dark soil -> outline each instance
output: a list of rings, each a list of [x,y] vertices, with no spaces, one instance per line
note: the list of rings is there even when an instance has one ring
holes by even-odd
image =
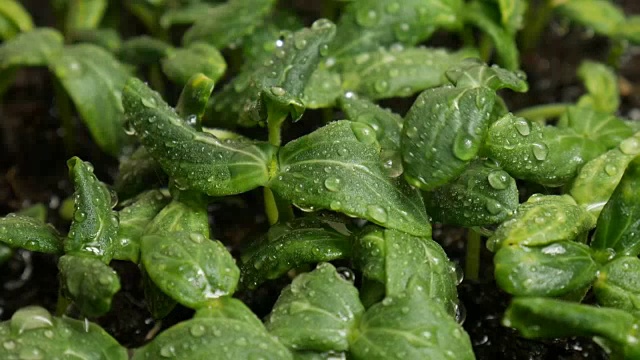
[[[113,181],[117,168],[117,161],[102,154],[92,142],[78,119],[76,123],[73,149],[65,148],[64,133],[55,110],[51,80],[46,69],[25,69],[18,72],[15,82],[4,96],[0,110],[0,210],[0,216],[37,203],[45,203],[50,210],[48,220],[64,231],[69,225],[58,213],[61,202],[73,192],[67,177],[66,160],[75,153],[94,164],[98,177],[107,182]],[[501,317],[509,301],[509,296],[496,288],[492,278],[491,254],[483,249],[481,282],[465,281],[459,286],[460,300],[466,310],[465,329],[470,333],[477,359],[606,359],[604,352],[589,339],[567,339],[547,341],[533,341],[520,338],[514,330],[500,326]],[[553,22],[545,32],[539,46],[533,51],[522,55],[523,68],[529,76],[530,90],[527,94],[503,93],[511,110],[547,103],[574,101],[584,92],[575,75],[578,64],[584,59],[605,60],[610,45],[606,39],[593,36],[583,30]],[[54,257],[20,250],[6,263],[0,266],[0,320],[7,320],[18,308],[28,305],[41,305],[54,312],[58,293],[56,261]],[[145,308],[138,269],[134,264],[114,261],[113,266],[122,279],[122,290],[116,295],[111,313],[95,320],[124,345],[130,347],[140,346],[153,333],[191,316],[190,310],[179,307],[160,323],[156,322]],[[231,198],[210,206],[212,234],[236,251],[250,238],[266,230],[259,191]],[[640,48],[631,48],[623,58],[620,68],[623,97],[620,115],[640,120]],[[250,292],[236,294],[260,315],[267,314],[281,290],[289,279],[279,279]],[[436,226],[433,237],[442,244],[452,260],[463,265],[466,231],[460,229]],[[33,0],[24,2],[33,10],[38,24],[52,24],[53,19],[41,1]],[[640,13],[640,1],[616,1],[630,13]],[[314,1],[290,1],[302,9],[305,15],[314,14]],[[402,113],[413,99],[383,102]],[[438,45],[446,45],[447,35],[436,40]],[[304,131],[295,127],[293,132]]]

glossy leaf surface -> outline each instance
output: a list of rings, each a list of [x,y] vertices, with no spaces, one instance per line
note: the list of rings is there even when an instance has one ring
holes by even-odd
[[[361,98],[353,94],[340,97],[340,106],[349,120],[365,124],[372,128],[375,132],[377,140],[383,150],[399,151],[400,147],[400,138],[403,124],[403,120],[401,116],[392,112],[391,110],[382,108],[373,102],[365,98]]]
[[[591,106],[594,110],[607,113],[613,113],[618,110],[620,103],[619,85],[617,77],[614,70],[603,64],[587,60],[581,63],[576,74],[581,78],[589,94],[582,97],[579,101],[579,105],[584,106]]]
[[[501,222],[513,214],[518,206],[518,191],[515,180],[507,173],[489,161],[472,163],[458,178],[424,195],[428,213],[432,216],[434,220],[442,223],[463,226],[484,226]]]
[[[39,220],[31,217],[10,214],[0,219],[0,243],[3,243],[13,248],[22,248],[30,251],[34,251],[46,253],[59,254],[63,254],[63,244],[62,237],[54,227]]]
[[[52,59],[59,55],[63,47],[63,37],[58,31],[48,28],[40,28],[20,34],[3,44],[0,48],[0,67],[4,69],[20,66],[47,66]]]
[[[114,156],[119,154],[124,135],[122,128],[123,121],[122,90],[129,75],[126,68],[109,53],[103,49],[94,45],[86,44],[80,44],[66,47],[59,58],[55,59],[51,65],[53,71],[73,101],[78,111],[88,128],[95,142],[106,152]]]
[[[317,68],[311,75],[304,89],[301,99],[306,108],[313,109],[332,107],[334,106],[337,100],[343,94],[342,83],[342,79],[339,73],[322,68]]]
[[[119,227],[116,240],[115,248],[114,259],[131,261],[137,263],[139,258],[140,248],[140,238],[145,232],[146,227],[151,221],[168,203],[168,199],[158,190],[151,190],[136,197],[131,204],[119,211]]]
[[[358,296],[358,291],[352,283],[342,278],[330,263],[322,263],[312,272],[300,275],[295,278],[290,286],[283,290],[266,322],[267,329],[281,341],[287,347],[298,350],[332,351],[346,351],[349,347],[348,338],[364,310]]]
[[[577,173],[580,166],[592,159],[605,152],[606,148],[603,144],[579,134],[572,129],[561,129],[550,126],[542,127],[537,123],[532,123],[528,120],[508,114],[490,125],[485,145],[485,149],[488,155],[499,163],[502,168],[515,178],[527,180],[550,186],[559,186],[571,180]]]
[[[498,3],[500,11],[500,16],[501,22],[504,28],[509,32],[514,33],[518,30],[522,28],[524,24],[523,18],[528,7],[528,4],[526,0],[498,0]]]
[[[585,164],[581,169],[570,189],[570,194],[577,202],[597,218],[602,209],[613,193],[623,175],[626,168],[630,161],[636,156],[633,151],[627,151],[630,153],[624,153],[619,147],[610,150]],[[640,140],[640,136],[638,134],[624,141],[625,144],[633,144],[635,141]]]
[[[489,115],[495,100],[495,92],[486,87],[464,88],[443,87],[424,91],[416,100],[405,117],[405,121],[402,134],[402,155],[404,166],[404,177],[412,185],[424,190],[431,190],[448,182],[460,175],[466,167],[477,155],[487,131],[490,119]]]
[[[603,145],[608,149],[616,147],[623,140],[633,135],[633,130],[620,119],[613,115],[596,111],[589,108],[578,106],[573,106],[568,108],[564,116],[558,121],[566,126],[582,136]]]
[[[320,58],[326,53],[326,46],[333,38],[335,34],[335,25],[326,19],[319,19],[309,28],[304,28],[293,33],[289,33],[281,39],[280,45],[269,58],[251,68],[248,68],[224,88],[222,92],[212,98],[213,109],[216,113],[215,117],[217,121],[244,126],[254,126],[265,121],[269,115],[279,119],[290,114],[293,121],[298,120],[303,114],[305,106],[301,99],[304,95],[304,90],[310,78],[320,62]]]
[[[640,157],[636,157],[629,165],[623,176],[608,202],[604,207],[598,219],[596,230],[591,246],[596,249],[604,249],[611,248],[618,254],[628,256],[637,256],[640,252]],[[640,142],[635,144],[640,148]]]
[[[279,170],[269,185],[276,193],[305,210],[328,209],[363,218],[386,227],[398,229],[416,235],[430,235],[430,225],[421,199],[417,192],[401,181],[387,177],[380,163],[376,136],[372,128],[364,124],[347,121],[337,121],[286,144],[279,152]]]
[[[12,0],[5,0],[0,5],[0,39],[7,40],[21,32],[28,31],[33,28],[33,22],[29,14],[20,3],[20,1]]]
[[[632,257],[622,257],[614,260],[604,266],[598,274],[598,278],[594,285],[594,292],[600,305],[624,310],[635,313],[636,315],[640,314],[640,280],[637,275],[640,271],[640,259],[636,256]]]
[[[98,257],[105,263],[109,263],[115,251],[114,245],[118,229],[118,217],[112,209],[114,205],[111,191],[94,176],[92,165],[75,157],[67,162],[70,177],[75,189],[74,196],[74,215],[68,236],[64,244],[65,253],[74,255],[81,254]]]
[[[30,306],[18,310],[12,317],[10,321],[0,323],[0,338],[4,342],[0,350],[0,357],[6,359],[19,359],[20,357],[30,359],[43,359],[50,355],[59,354],[71,354],[75,357],[88,360],[124,360],[128,359],[127,350],[123,347],[105,331],[97,325],[88,321],[82,321],[64,317],[60,318],[54,317],[42,307]]]
[[[625,22],[625,16],[621,9],[606,0],[571,0],[561,2],[557,9],[565,16],[571,20],[594,30],[595,32],[606,35],[614,35],[619,25]]]
[[[351,91],[369,99],[380,99],[396,97],[406,97],[423,90],[447,83],[444,73],[450,67],[465,58],[476,55],[475,51],[466,49],[455,52],[450,52],[443,49],[431,48],[412,48],[392,47],[388,50],[381,48],[374,51],[361,53],[342,59],[336,67],[340,69],[343,82],[342,87],[347,91]]]
[[[199,132],[187,126],[161,98],[160,95],[150,89],[139,80],[131,78],[125,87],[123,102],[128,120],[136,130],[142,143],[161,165],[164,170],[187,188],[204,192],[210,195],[219,196],[241,193],[266,184],[269,178],[269,171],[267,167],[271,160],[274,148],[266,143],[241,140],[220,140],[210,134]]]
[[[441,0],[410,0],[400,2],[396,0],[385,0],[381,1],[353,2],[346,6],[338,23],[339,33],[331,47],[331,55],[338,58],[359,53],[370,51],[397,43],[408,45],[415,45],[427,39],[439,27],[456,28],[461,25],[460,11],[462,6],[462,1],[456,0],[447,1]]]
[[[196,130],[201,130],[201,121],[205,111],[208,100],[214,88],[215,81],[202,73],[198,73],[190,77],[182,91],[176,108],[177,113],[185,119],[188,124],[196,128]]]
[[[146,227],[145,233],[150,234],[162,234],[185,231],[198,233],[209,238],[209,227],[207,211],[207,201],[205,197],[200,194],[190,193],[177,195],[174,193],[172,201],[160,211]]]
[[[141,259],[149,276],[160,289],[180,303],[191,308],[198,308],[206,304],[209,300],[233,293],[238,282],[239,272],[234,260],[223,245],[218,241],[208,239],[200,233],[183,231],[150,235],[145,235],[141,240]]]
[[[616,309],[602,308],[557,300],[538,298],[515,298],[507,310],[503,323],[507,326],[515,328],[526,338],[553,338],[573,336],[596,336],[607,340],[607,345],[614,345],[614,350],[621,358],[632,359],[640,356],[640,346],[638,346],[638,338],[637,329],[640,325],[637,318],[628,312]]]
[[[104,15],[108,4],[108,0],[67,0],[67,12],[65,18],[65,27],[67,32],[73,32],[80,29],[92,29],[98,27],[98,26]]]
[[[59,260],[58,265],[59,271],[60,269],[62,293],[72,300],[84,315],[93,317],[103,315],[111,309],[112,298],[120,289],[120,282],[117,274],[113,269],[96,258],[84,256],[64,255]]]
[[[492,236],[488,239],[487,246],[491,251],[496,251],[503,247],[515,245],[540,246],[551,244],[558,241],[573,240],[581,233],[590,229],[593,225],[591,216],[582,208],[576,204],[575,200],[567,195],[560,196],[535,194],[519,206],[514,216],[500,225]]]
[[[265,329],[264,325],[260,319],[253,313],[249,307],[239,300],[228,296],[223,296],[208,302],[206,306],[198,309],[193,317],[198,318],[215,318],[230,319],[243,322],[247,324],[252,325],[257,329]]]
[[[227,65],[222,55],[216,48],[205,43],[194,43],[185,48],[180,48],[170,52],[168,56],[162,60],[162,67],[164,72],[170,80],[181,86],[186,85],[191,77],[195,74],[200,73],[215,81],[219,79],[225,72]]]
[[[493,90],[505,89],[506,88],[518,92],[525,92],[529,89],[526,80],[526,75],[520,71],[512,71],[501,68],[495,65],[489,66],[480,60],[475,58],[471,58],[463,60],[446,71],[446,76],[457,88],[471,88],[486,87]]]
[[[288,271],[304,265],[347,258],[351,255],[351,243],[350,234],[343,223],[317,218],[305,217],[286,223],[280,223],[271,227],[265,237],[254,246],[244,253],[241,269],[241,284],[250,288],[254,288],[266,280],[275,279],[283,275]]]
[[[419,287],[413,286],[408,292],[385,298],[382,302],[372,306],[362,317],[354,336],[350,338],[350,352],[355,360],[368,360],[389,359],[402,352],[404,359],[412,360],[425,359],[443,359],[448,358],[464,360],[475,359],[469,338],[460,325],[444,311],[442,307],[421,291]]]
[[[275,4],[275,0],[235,0],[212,7],[198,19],[194,24],[185,34],[183,38],[183,42],[186,46],[200,41],[208,43],[217,48],[221,49],[227,47],[237,47],[242,41],[243,37],[252,33],[256,27],[264,21],[264,17],[269,13]]]
[[[537,247],[532,247],[515,245],[502,247],[494,257],[494,271],[497,284],[505,291],[516,296],[538,296],[553,297],[566,294],[588,286],[595,278],[598,267],[592,257],[588,246],[570,241],[561,241]]]
[[[182,359],[210,359],[213,353],[216,359],[225,360],[260,358],[267,360],[289,360],[293,359],[289,350],[265,331],[243,321],[225,318],[195,318],[177,324],[166,330],[145,346],[136,350],[132,359],[136,360],[157,359],[172,357]]]
[[[115,180],[114,187],[120,199],[124,200],[136,195],[145,189],[165,183],[167,180],[167,176],[163,171],[159,164],[143,146],[139,146],[131,155],[120,159],[118,174]]]

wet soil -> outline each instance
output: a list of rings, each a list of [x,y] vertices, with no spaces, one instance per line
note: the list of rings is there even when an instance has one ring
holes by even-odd
[[[73,192],[67,177],[66,159],[77,154],[94,164],[98,177],[106,182],[112,182],[117,171],[117,161],[102,154],[92,141],[79,120],[75,119],[73,148],[65,147],[65,135],[56,112],[51,80],[47,70],[35,68],[19,71],[14,83],[3,97],[0,114],[0,216],[39,203],[44,203],[50,209],[48,220],[64,232],[69,224],[59,216],[58,211],[62,201]],[[501,326],[500,319],[511,298],[495,286],[492,277],[492,254],[483,248],[481,257],[482,267],[479,281],[464,280],[459,287],[459,297],[466,311],[464,326],[470,336],[478,359],[606,359],[604,352],[589,339],[579,338],[537,341],[523,339],[513,330]],[[539,45],[534,50],[522,55],[523,68],[529,76],[530,90],[527,94],[503,93],[511,110],[547,103],[574,101],[584,92],[575,75],[578,64],[584,59],[605,61],[610,44],[607,39],[596,37],[582,29],[554,21],[544,33]],[[58,293],[58,283],[55,257],[18,250],[9,261],[0,266],[0,321],[8,319],[18,308],[28,305],[41,305],[54,312]],[[161,322],[155,321],[145,308],[138,269],[134,264],[116,261],[112,264],[122,279],[122,290],[116,295],[111,313],[95,320],[124,345],[130,347],[140,346],[154,333],[191,316],[191,310],[179,307]],[[210,206],[212,234],[236,252],[247,240],[267,229],[259,191],[232,197]],[[640,120],[640,48],[631,48],[621,60],[620,72],[623,95],[620,115]],[[290,280],[284,278],[269,283],[252,292],[241,292],[236,295],[247,303],[258,315],[267,315],[280,291]],[[434,238],[442,244],[452,260],[464,266],[466,232],[461,229],[435,225]],[[50,14],[39,8],[41,1],[25,1],[34,11],[37,24],[53,24]],[[315,11],[316,1],[288,1],[312,18]],[[412,102],[412,98],[383,102],[401,114]],[[640,14],[640,1],[616,1],[630,13]],[[451,37],[443,35],[433,41],[438,45],[446,46]],[[310,112],[307,116],[322,118],[322,112]],[[296,125],[291,130],[295,133],[307,130]]]

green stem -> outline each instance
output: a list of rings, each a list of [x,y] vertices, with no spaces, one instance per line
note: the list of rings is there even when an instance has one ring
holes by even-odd
[[[268,111],[267,123],[268,129],[268,137],[269,143],[277,147],[281,146],[281,127],[287,116],[287,114],[279,111],[272,111],[270,108]]]
[[[490,59],[494,48],[493,43],[490,37],[485,34],[483,34],[480,39],[479,44],[479,53],[482,60],[488,63]]]
[[[270,226],[278,222],[278,221],[283,222],[291,220],[294,218],[293,210],[290,204],[276,194],[274,194],[270,188],[264,187],[264,196],[265,210]]]
[[[614,40],[610,47],[608,56],[607,61],[608,65],[609,65],[615,69],[620,69],[621,59],[625,52],[628,46],[628,42],[624,40]]]
[[[468,229],[467,238],[466,248],[465,269],[465,277],[470,280],[477,281],[479,278],[480,261],[481,243],[481,234],[472,229]]]
[[[523,117],[532,121],[540,122],[544,122],[544,120],[559,117],[565,113],[568,107],[573,104],[567,103],[556,103],[552,104],[548,104],[526,108],[519,110],[514,114],[519,117]]]
[[[536,7],[530,6],[525,15],[525,19],[529,20],[525,25],[524,30],[521,34],[521,50],[524,52],[533,48],[537,45],[540,39],[540,36],[550,20],[554,7],[552,0],[544,0],[540,6]]]
[[[72,107],[71,102],[65,90],[58,80],[53,80],[55,102],[64,133],[63,142],[67,153],[72,154],[75,152],[75,125],[73,120]]]

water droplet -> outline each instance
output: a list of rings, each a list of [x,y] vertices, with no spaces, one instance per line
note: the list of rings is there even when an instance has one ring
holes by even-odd
[[[455,304],[454,308],[455,312],[455,317],[456,321],[460,324],[464,323],[466,319],[466,309],[462,303],[457,303],[459,304]]]
[[[124,123],[124,131],[126,135],[132,136],[136,134],[136,131],[134,126],[133,125],[133,121],[130,120],[132,119],[127,119]]]
[[[491,187],[497,190],[503,190],[507,188],[509,184],[509,180],[510,178],[509,174],[504,171],[500,170],[496,170],[488,173],[487,179]]]
[[[175,347],[171,344],[167,344],[160,349],[160,354],[162,357],[169,358],[175,356]]]
[[[473,139],[469,136],[465,134],[458,134],[454,140],[453,151],[454,155],[459,159],[463,161],[468,161],[472,159],[476,155],[477,149],[474,145]]]
[[[494,200],[488,199],[486,202],[486,208],[492,215],[496,215],[500,213],[503,209],[503,206],[498,202]]]
[[[103,285],[107,285],[111,283],[112,281],[111,277],[110,277],[107,275],[103,275],[98,278],[99,283]]]
[[[148,108],[155,108],[156,106],[156,100],[153,98],[144,98],[141,100],[143,105]]]
[[[196,324],[191,327],[189,331],[192,336],[197,337],[203,336],[206,330],[205,327],[201,324]]]
[[[282,96],[286,94],[286,92],[283,88],[276,86],[272,86],[270,90],[273,95],[278,96]]]
[[[327,29],[332,28],[335,26],[330,20],[324,19],[320,19],[318,20],[317,20],[313,23],[311,28],[315,30],[323,30]]]
[[[85,212],[81,211],[75,211],[74,216],[74,220],[78,222],[81,222],[85,220],[87,215],[86,214]]]
[[[635,155],[640,153],[640,139],[639,141],[637,137],[632,137],[622,141],[619,146],[620,150],[625,154],[630,155]]]
[[[366,144],[370,144],[376,142],[377,140],[375,131],[371,127],[366,124],[361,123],[357,122],[351,122],[351,128],[354,134],[359,141]]]
[[[383,93],[388,90],[389,86],[388,82],[387,81],[383,79],[378,79],[374,84],[374,90],[379,93]]]
[[[356,22],[360,25],[364,27],[372,27],[376,25],[378,21],[379,17],[376,11],[365,7],[356,13]]]
[[[335,211],[340,210],[341,210],[342,205],[340,201],[334,200],[335,201],[331,201],[330,205],[330,209]]]
[[[334,192],[339,190],[342,186],[341,181],[339,178],[334,177],[330,177],[325,180],[324,184],[327,190]]]
[[[385,209],[378,205],[371,205],[367,206],[367,215],[372,218],[375,222],[381,223],[385,223],[387,221],[388,217],[387,211]]]
[[[404,42],[408,41],[412,36],[410,29],[411,29],[409,24],[407,23],[401,23],[396,26],[394,30],[397,40]]]
[[[44,331],[45,338],[46,337],[50,339],[52,339],[54,336],[54,332],[51,330],[48,330]]]
[[[533,143],[532,146],[533,155],[537,160],[542,161],[546,159],[549,151],[547,146],[543,143]]]
[[[189,236],[190,240],[194,242],[195,243],[201,243],[205,240],[205,236],[199,233],[192,232],[194,233],[190,233]]]
[[[16,345],[17,344],[13,341],[9,340],[10,341],[6,341],[3,343],[3,347],[7,350],[11,350],[15,349]]]
[[[406,136],[412,139],[414,139],[416,138],[418,134],[418,130],[416,126],[406,127],[406,133],[405,131]]]
[[[387,149],[382,151],[380,156],[383,164],[383,167],[388,177],[395,178],[399,176],[403,173],[403,166],[402,162],[401,155],[398,151],[390,150]]]
[[[606,174],[610,176],[612,176],[616,175],[618,170],[616,166],[612,164],[607,164],[604,169]]]
[[[337,267],[336,270],[340,277],[349,282],[354,283],[355,281],[355,276],[354,272],[350,269],[346,267]]]
[[[530,133],[530,127],[528,121],[522,118],[518,118],[517,120],[516,118],[514,125],[518,133],[523,136],[528,136]]]
[[[303,50],[307,45],[307,41],[303,36],[297,35],[299,36],[295,36],[294,41],[294,46],[299,50]]]
[[[17,311],[11,318],[11,327],[13,331],[19,334],[23,333],[25,331],[36,329],[52,327],[53,325],[51,314],[48,311],[41,307],[33,306],[28,306]]]
[[[319,52],[321,56],[327,56],[329,53],[329,49],[328,45],[324,44],[319,47]]]

